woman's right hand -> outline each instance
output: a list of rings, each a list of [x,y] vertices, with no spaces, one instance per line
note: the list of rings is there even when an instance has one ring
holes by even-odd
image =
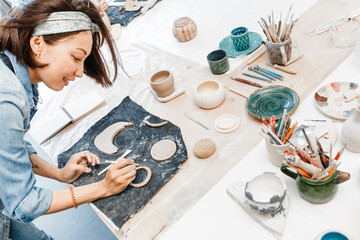
[[[107,172],[106,176],[104,180],[102,180],[102,183],[105,189],[105,192],[106,196],[111,196],[119,193],[125,189],[135,178],[136,172],[136,166],[132,163],[134,163],[133,160],[123,158],[119,158],[116,162],[112,164],[112,165]]]

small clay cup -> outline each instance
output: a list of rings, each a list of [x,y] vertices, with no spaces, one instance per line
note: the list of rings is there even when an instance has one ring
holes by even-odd
[[[231,32],[231,38],[233,42],[234,46],[237,51],[242,51],[248,49],[250,46],[250,41],[249,37],[248,28],[244,27],[240,27],[233,29]]]
[[[283,42],[277,43],[270,42],[266,39],[266,47],[268,56],[271,63],[271,64],[276,65],[284,66],[290,59],[291,58],[292,46],[292,41],[290,37],[288,39]]]
[[[159,97],[163,98],[168,96],[173,93],[175,89],[174,86],[174,78],[171,72],[166,70],[162,70],[153,74],[150,80],[150,85],[153,90],[157,95]]]
[[[216,50],[211,52],[207,55],[207,59],[209,66],[210,69],[213,74],[222,74],[228,71],[229,69],[229,63],[227,55],[225,51],[221,50]]]

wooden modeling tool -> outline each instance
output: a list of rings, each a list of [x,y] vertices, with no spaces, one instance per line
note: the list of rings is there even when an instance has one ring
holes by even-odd
[[[266,52],[266,48],[265,44],[261,44],[261,45],[249,58],[246,62],[246,64],[240,69],[242,70],[247,66],[251,64]]]
[[[295,75],[297,74],[297,71],[294,70],[286,67],[277,65],[278,64],[272,65],[267,63],[267,65],[268,65],[274,68],[287,73]]]
[[[133,151],[131,150],[126,150],[120,158],[124,158]],[[99,176],[108,170],[112,164],[111,164],[108,166],[99,173],[98,172],[98,176]]]
[[[293,59],[292,59],[288,62],[284,65],[287,66],[297,61],[303,57],[305,55],[303,54],[302,54],[298,56]]]
[[[235,93],[236,94],[241,95],[239,96],[246,98],[247,99],[249,98],[235,90],[234,89],[227,86],[223,86],[225,87],[230,91]]]
[[[230,77],[231,79],[242,83],[257,87],[261,88],[265,87],[262,85],[257,83],[244,79],[240,78]]]

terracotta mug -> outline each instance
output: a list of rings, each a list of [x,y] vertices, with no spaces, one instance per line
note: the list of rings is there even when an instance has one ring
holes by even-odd
[[[337,192],[338,186],[341,183],[349,179],[350,177],[349,173],[343,172],[337,170],[330,176],[325,179],[321,180],[312,180],[303,176],[299,172],[296,173],[288,169],[288,165],[282,164],[280,170],[286,175],[292,178],[296,181],[297,188],[300,195],[303,199],[311,203],[316,204],[320,204],[328,202],[334,198]]]
[[[291,57],[292,47],[292,41],[290,37],[288,39],[283,42],[277,43],[270,42],[266,39],[266,47],[268,56],[271,63],[271,64],[275,65],[275,64],[283,66],[289,61]]]
[[[166,70],[162,70],[153,74],[150,80],[150,84],[152,89],[157,95],[159,97],[166,97],[173,93],[175,89],[174,86],[174,78],[171,72]]]

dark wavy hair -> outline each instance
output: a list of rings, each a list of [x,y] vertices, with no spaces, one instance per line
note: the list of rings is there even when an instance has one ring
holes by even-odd
[[[84,74],[94,79],[103,86],[107,87],[111,86],[117,75],[118,67],[121,63],[116,47],[110,34],[101,17],[99,12],[95,6],[91,1],[75,0],[32,0],[23,5],[13,9],[4,17],[0,21],[0,51],[7,50],[16,56],[17,60],[31,68],[40,68],[45,66],[40,65],[30,47],[30,39],[36,26],[46,19],[51,13],[63,11],[79,11],[85,13],[91,20],[91,21],[99,26],[101,32],[96,32],[92,33],[93,43],[91,52],[84,62]],[[108,68],[104,63],[104,59],[99,49],[105,41],[107,42],[111,55],[115,71],[113,81],[110,80]],[[59,40],[72,35],[78,34],[80,32],[69,32],[42,36],[45,42],[50,45],[54,44]]]

